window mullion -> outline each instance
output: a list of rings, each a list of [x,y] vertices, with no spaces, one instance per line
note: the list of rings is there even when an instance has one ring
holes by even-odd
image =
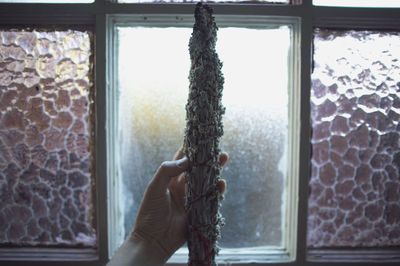
[[[332,17],[346,21],[354,21],[355,18],[365,20],[388,19],[393,20],[397,20],[399,17],[399,12],[400,8],[371,8],[337,7],[330,7],[312,6],[312,15],[314,20],[318,20],[324,18],[328,18]]]
[[[96,154],[95,162],[96,168],[96,204],[98,243],[98,249],[99,259],[102,265],[108,261],[109,257],[109,253],[108,244],[109,240],[108,233],[108,206],[107,201],[108,197],[107,168],[107,161],[109,160],[107,151],[106,128],[106,110],[107,106],[106,99],[106,45],[107,41],[106,30],[106,19],[104,14],[98,14],[96,18],[95,47],[95,87],[96,91],[95,98],[96,126],[96,134],[95,138]]]
[[[303,5],[278,5],[256,4],[245,4],[235,5],[228,4],[208,3],[213,9],[215,14],[234,15],[252,15],[275,16],[298,16],[305,12]],[[107,2],[105,4],[105,12],[109,14],[141,14],[145,13],[160,14],[188,14],[192,15],[195,7],[195,3],[179,4],[171,4],[153,3],[149,4],[139,3],[122,4]]]
[[[311,134],[310,123],[309,119],[310,115],[310,103],[311,71],[311,60],[312,56],[310,47],[312,47],[312,17],[306,14],[302,15],[301,28],[301,58],[298,60],[301,60],[301,104],[301,108],[300,112],[301,120],[300,145],[300,150],[299,163],[300,167],[299,172],[299,192],[298,215],[297,242],[297,257],[296,261],[301,265],[305,264],[306,258],[307,217],[308,201],[308,182],[310,174],[309,168],[310,162],[310,147],[309,142]],[[306,13],[311,11],[309,8]],[[312,2],[310,0],[306,2]]]
[[[101,6],[94,4],[95,3],[89,4],[46,4],[20,3],[16,4],[6,3],[0,3],[0,17],[7,14],[14,15],[27,15],[27,20],[33,17],[38,16],[36,17],[45,16],[51,18],[60,16],[61,17],[66,17],[77,16],[75,17],[92,15],[103,11]],[[79,23],[79,21],[76,22]]]
[[[93,6],[69,5],[65,5],[61,4],[57,5],[25,4],[18,5],[4,4],[0,4],[0,25],[20,25],[29,27],[36,26],[55,26],[82,27],[86,28],[90,25],[94,25],[95,21],[95,11],[90,9]]]
[[[314,27],[333,28],[338,29],[367,29],[392,30],[396,30],[400,29],[400,18],[395,18],[397,19],[381,17],[377,18],[371,17],[348,17],[318,16],[314,17],[313,24]]]

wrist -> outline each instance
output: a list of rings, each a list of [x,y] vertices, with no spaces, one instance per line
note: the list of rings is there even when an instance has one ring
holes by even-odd
[[[108,266],[161,266],[165,264],[168,259],[165,252],[157,244],[152,241],[148,241],[136,233],[132,233],[120,247],[115,254],[112,259],[107,265]]]
[[[139,259],[143,259],[139,265],[157,266],[162,265],[166,263],[170,256],[156,240],[150,237],[146,237],[146,235],[140,232],[133,231],[130,236],[127,240],[135,249],[136,254]]]

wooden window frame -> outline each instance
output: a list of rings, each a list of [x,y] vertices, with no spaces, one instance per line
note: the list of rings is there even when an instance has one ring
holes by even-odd
[[[116,155],[109,138],[108,129],[115,127],[116,119],[106,115],[111,113],[112,103],[116,100],[110,92],[114,84],[109,82],[115,74],[115,67],[109,64],[107,59],[110,52],[110,33],[107,21],[108,17],[120,15],[143,14],[172,15],[170,14],[191,15],[194,9],[194,3],[184,3],[162,4],[158,3],[120,4],[105,0],[95,0],[95,3],[79,4],[46,4],[0,3],[0,28],[49,27],[59,26],[83,28],[94,31],[95,41],[95,109],[96,114],[95,139],[96,149],[95,153],[96,163],[95,169],[96,191],[97,249],[29,248],[20,248],[0,247],[0,264],[11,265],[46,265],[104,265],[108,261],[112,249],[113,237],[110,233],[114,225],[108,217],[115,217],[119,214],[107,204],[112,200],[110,182],[113,174],[118,174],[114,170]],[[296,0],[293,5],[250,4],[246,3],[236,4],[231,3],[227,4],[210,3],[217,15],[295,17],[300,19],[300,35],[298,41],[300,55],[298,57],[301,72],[299,77],[300,91],[298,96],[300,102],[299,113],[301,129],[299,133],[298,182],[298,191],[296,222],[296,238],[294,247],[296,255],[291,261],[281,261],[271,260],[253,264],[262,265],[279,265],[283,266],[320,265],[342,266],[349,265],[364,265],[366,261],[371,266],[376,265],[394,266],[400,263],[400,250],[396,248],[390,249],[308,249],[306,239],[308,199],[309,191],[308,182],[310,175],[310,138],[311,134],[310,113],[310,97],[312,58],[312,34],[315,27],[342,29],[386,29],[400,31],[399,8],[367,8],[321,7],[312,5],[312,0],[303,0],[302,5]],[[244,265],[248,263],[243,261],[238,263],[230,262],[222,265]]]
[[[238,262],[253,261],[264,263],[277,261],[282,262],[294,261],[296,257],[297,218],[299,142],[298,136],[300,132],[299,98],[300,92],[300,61],[296,60],[300,53],[300,21],[298,17],[231,15],[224,15],[216,14],[215,18],[219,27],[235,27],[265,29],[274,29],[284,25],[291,29],[291,42],[288,57],[288,111],[289,115],[288,130],[288,154],[285,201],[284,225],[282,247],[277,248],[271,247],[246,248],[233,250],[223,249],[218,257],[218,261],[234,261]],[[117,27],[183,27],[192,28],[194,21],[193,14],[131,14],[127,15],[113,14],[107,16],[108,46],[107,53],[109,72],[108,80],[111,85],[108,91],[108,99],[118,99],[118,56],[118,44]],[[122,241],[119,229],[120,225],[118,194],[122,185],[118,178],[109,182],[110,199],[116,199],[109,202],[109,209],[115,211],[115,215],[110,216],[109,223],[110,236],[109,249],[112,254]],[[108,140],[112,153],[118,156],[118,125],[108,126],[109,130]],[[118,100],[109,101],[108,117],[113,117],[117,124]],[[187,261],[187,254],[176,253],[170,260],[175,265],[185,265]],[[117,163],[109,166],[109,176],[117,176],[120,171]]]

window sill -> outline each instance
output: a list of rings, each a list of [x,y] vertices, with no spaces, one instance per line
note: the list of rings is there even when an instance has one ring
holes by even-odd
[[[95,261],[99,259],[97,249],[89,248],[51,248],[35,247],[29,248],[25,247],[21,248],[16,247],[14,248],[7,247],[5,248],[0,248],[0,262],[3,261]]]
[[[244,264],[263,263],[286,263],[294,261],[294,256],[291,256],[288,251],[282,248],[259,247],[255,248],[245,248],[231,249],[225,248],[220,250],[219,254],[216,258],[218,265]],[[167,264],[167,265],[171,266],[176,265],[187,265],[188,256],[188,252],[186,248],[181,248],[171,257]]]
[[[350,249],[309,249],[307,253],[307,261],[312,262],[349,262],[353,263],[360,262],[377,262],[381,263],[400,262],[400,248],[384,249]]]

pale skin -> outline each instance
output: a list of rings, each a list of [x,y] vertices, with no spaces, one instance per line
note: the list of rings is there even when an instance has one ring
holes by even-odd
[[[173,161],[168,161],[161,164],[153,178],[148,185],[143,198],[133,230],[115,254],[107,266],[155,266],[164,265],[167,261],[187,240],[187,220],[184,206],[185,188],[185,180],[184,173],[189,166],[189,160],[185,157],[180,149],[174,157]],[[222,167],[227,163],[228,157],[227,153],[221,153],[219,162]],[[220,180],[218,184],[220,193],[224,193],[226,186],[225,180]]]

